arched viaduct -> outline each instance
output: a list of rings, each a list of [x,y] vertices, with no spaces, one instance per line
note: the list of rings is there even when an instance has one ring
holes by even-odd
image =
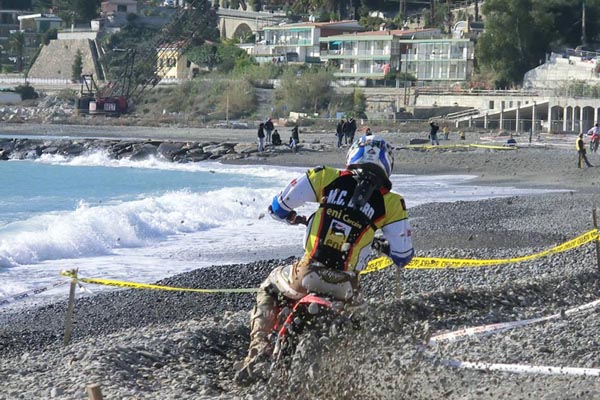
[[[230,39],[237,38],[242,38],[247,35],[253,34],[261,30],[266,26],[275,25],[285,19],[285,15],[277,13],[265,12],[247,11],[239,9],[224,8],[220,7],[217,11],[218,17],[218,26],[220,31],[221,37]],[[239,2],[235,5],[233,1],[229,4],[232,6],[240,7]]]

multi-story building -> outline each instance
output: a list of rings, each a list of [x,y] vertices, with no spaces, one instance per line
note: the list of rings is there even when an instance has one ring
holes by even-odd
[[[352,33],[354,34],[333,35],[328,37],[320,38],[320,60],[332,65],[339,65],[339,71],[333,74],[341,78],[360,78],[381,79],[391,71],[397,71],[400,67],[400,56],[404,46],[405,50],[407,45],[401,46],[401,39],[415,40],[421,38],[440,37],[440,29],[421,29],[417,30],[386,30]]]
[[[24,15],[18,16],[20,26],[20,30],[25,32],[32,33],[44,33],[54,28],[59,29],[62,23],[62,19],[56,15],[50,14],[41,14],[34,14]]]
[[[442,38],[440,31],[436,29],[419,29],[417,30],[399,30],[364,32],[347,35],[338,35],[321,38],[321,60],[331,65],[338,65],[339,71],[333,74],[339,78],[354,79],[382,79],[390,72],[405,72],[414,76],[420,81],[465,81],[472,71],[473,63],[473,43],[468,39],[456,39]]]
[[[320,63],[320,39],[343,33],[357,32],[363,29],[356,20],[344,20],[346,21],[326,22],[321,23],[315,22],[300,23],[269,26],[264,28],[264,39],[258,43],[257,49],[259,49],[260,55],[267,55],[282,61],[290,62],[315,63]]]
[[[402,40],[399,43],[406,49],[402,53],[400,63],[400,71],[409,73],[416,77],[417,81],[440,82],[453,82],[466,81],[472,73],[473,67],[473,42],[468,39],[419,39],[410,41]]]

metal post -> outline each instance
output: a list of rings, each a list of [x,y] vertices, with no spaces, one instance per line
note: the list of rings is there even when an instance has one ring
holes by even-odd
[[[597,263],[598,272],[600,273],[600,238],[597,238],[595,242],[596,249]],[[595,229],[598,229],[597,218],[597,212],[595,207],[592,211],[593,220],[593,224]]]

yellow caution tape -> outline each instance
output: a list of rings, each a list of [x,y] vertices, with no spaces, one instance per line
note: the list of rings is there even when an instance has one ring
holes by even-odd
[[[105,279],[93,278],[78,278],[69,271],[62,271],[61,275],[70,277],[78,280],[78,281],[90,284],[95,284],[111,286],[124,287],[138,289],[146,289],[159,290],[172,291],[193,292],[209,294],[218,293],[253,293],[257,292],[258,288],[245,288],[223,289],[210,289],[188,288],[173,287],[160,285],[148,284]]]
[[[420,269],[453,268],[470,267],[474,267],[490,265],[497,265],[521,262],[540,258],[548,255],[562,252],[576,248],[599,238],[599,234],[597,229],[593,229],[571,240],[547,250],[530,255],[504,259],[455,259],[433,258],[427,258],[415,257],[405,268]]]
[[[514,150],[518,148],[517,146],[505,146],[491,145],[471,144],[470,147],[481,148],[499,150]]]
[[[564,243],[544,251],[530,255],[504,259],[463,259],[433,258],[417,257],[413,258],[406,268],[415,269],[430,269],[451,268],[474,267],[514,263],[531,260],[549,255],[566,251],[579,247],[590,242],[598,239],[600,235],[597,229],[593,229],[575,238]],[[383,269],[394,264],[388,257],[380,257],[371,261],[361,274],[369,273]]]
[[[360,271],[360,274],[365,274],[375,272],[384,269],[395,264],[389,257],[385,256],[381,256],[372,260],[368,262],[366,268]]]
[[[504,259],[458,259],[414,257],[406,267],[412,269],[430,269],[453,268],[472,267],[507,264],[531,260],[549,255],[566,251],[576,248],[595,240],[599,240],[600,236],[598,229],[593,229],[573,239],[552,248],[530,255]],[[61,275],[65,276],[84,283],[141,289],[194,292],[207,294],[222,293],[250,293],[257,292],[257,288],[211,289],[184,288],[105,279],[93,278],[79,278],[76,272],[72,271],[61,271]],[[365,274],[370,273],[384,269],[394,265],[393,261],[388,257],[382,256],[369,261],[365,269],[359,272]]]
[[[465,149],[470,148],[480,148],[498,150],[514,150],[518,148],[515,146],[506,146],[490,145],[476,144],[472,144],[440,145],[436,145],[425,144],[421,145],[411,145],[403,146],[407,148],[418,149],[418,148],[428,150],[442,149],[461,148]]]

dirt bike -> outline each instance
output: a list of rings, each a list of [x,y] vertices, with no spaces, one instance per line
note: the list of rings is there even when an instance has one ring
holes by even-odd
[[[356,315],[364,310],[364,302],[359,305],[351,304],[317,293],[310,293],[297,300],[283,299],[277,313],[276,323],[271,334],[270,341],[273,345],[271,369],[271,374],[278,370],[285,374],[289,369],[294,357],[301,357],[308,355],[314,361],[316,353],[320,352],[320,347],[329,343],[340,332],[352,329],[360,329],[360,322]],[[376,237],[372,245],[374,257],[389,252],[389,245],[383,237]],[[307,217],[294,215],[287,219],[290,224],[298,224],[307,225]],[[298,354],[308,352],[312,354]],[[303,346],[299,346],[302,342]]]

